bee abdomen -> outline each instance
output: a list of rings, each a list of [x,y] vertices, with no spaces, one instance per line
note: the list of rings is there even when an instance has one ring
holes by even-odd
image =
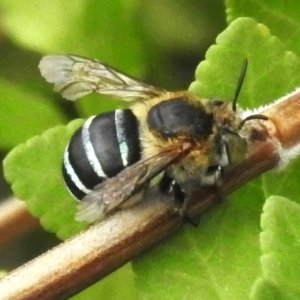
[[[85,122],[83,126],[76,131],[66,149],[64,154],[63,163],[63,176],[68,189],[73,196],[80,200],[87,194],[92,191],[94,187],[108,178],[116,176],[120,171],[141,159],[141,153],[138,129],[138,120],[130,109],[124,110],[118,110],[91,117]]]

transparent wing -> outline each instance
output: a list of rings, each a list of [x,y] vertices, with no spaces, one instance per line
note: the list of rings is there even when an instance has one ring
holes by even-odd
[[[150,180],[163,171],[177,159],[183,155],[183,151],[174,150],[162,152],[154,156],[144,160],[142,160],[124,170],[115,177],[109,179],[95,187],[93,191],[83,198],[78,207],[79,210],[76,216],[76,221],[85,221],[89,223],[92,223],[96,221],[100,221],[105,215],[107,213],[113,210],[121,205],[137,192],[141,190]]]
[[[65,98],[73,101],[91,93],[97,93],[116,97],[125,101],[141,100],[158,96],[164,91],[149,85],[122,73],[115,69],[99,61],[85,58],[73,55],[50,55],[42,58],[39,65],[42,76],[49,82],[54,84],[54,90],[60,93]]]

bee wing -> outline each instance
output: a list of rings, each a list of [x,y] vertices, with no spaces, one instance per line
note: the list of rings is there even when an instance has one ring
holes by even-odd
[[[122,73],[115,69],[97,60],[93,60],[73,55],[50,55],[42,58],[39,65],[40,71],[43,77],[49,82],[54,84],[54,90],[60,93],[65,98],[73,101],[91,93],[97,93],[116,97],[125,101],[140,100],[155,97],[161,94],[163,91]]]
[[[111,178],[96,186],[93,191],[83,198],[78,207],[79,211],[76,215],[76,221],[85,221],[89,223],[92,223],[96,221],[100,221],[105,215],[107,213],[120,206],[138,191],[142,190],[145,185],[153,178],[164,170],[183,154],[183,152],[176,149],[172,149],[174,150],[162,152],[145,160],[142,160],[120,172],[117,176]]]

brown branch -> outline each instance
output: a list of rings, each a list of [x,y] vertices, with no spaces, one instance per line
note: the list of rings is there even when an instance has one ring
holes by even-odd
[[[27,210],[24,202],[20,201],[21,200],[11,198],[7,200],[0,205],[0,249],[4,248],[6,245],[16,239],[30,231],[31,231],[39,227],[39,223],[38,219],[34,218]]]
[[[278,139],[283,148],[289,148],[299,144],[300,142],[300,91],[296,91],[296,92],[289,96],[281,102],[269,108],[264,114],[268,116],[271,121],[266,124],[269,126],[268,130],[271,135]]]
[[[172,199],[168,198],[161,198],[154,188],[147,193],[145,201],[139,205],[119,212],[108,218],[104,221],[90,228],[85,232],[80,234],[14,271],[0,282],[1,299],[40,299],[65,299],[94,283],[126,263],[148,248],[179,228],[183,221],[174,210]],[[294,146],[300,139],[300,118],[295,116],[300,113],[300,97],[292,96],[285,101],[276,105],[263,113],[269,116],[270,121],[253,121],[253,126],[251,132],[251,154],[248,159],[225,174],[222,189],[225,196],[251,179],[275,167],[280,160],[279,151],[281,142],[284,149]],[[216,195],[214,189],[201,187],[192,194],[188,209],[191,214],[198,214],[206,210],[216,202]]]

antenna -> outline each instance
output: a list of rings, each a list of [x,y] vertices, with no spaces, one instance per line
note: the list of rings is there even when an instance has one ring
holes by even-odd
[[[261,114],[254,114],[256,115],[251,115],[247,117],[243,120],[241,122],[238,127],[239,131],[247,121],[257,119],[263,120],[267,120],[270,119],[266,116]]]
[[[234,98],[232,102],[232,109],[235,113],[236,110],[237,100],[241,90],[247,70],[248,65],[248,61],[246,58],[243,63],[242,69],[238,80],[237,87],[235,93]]]

